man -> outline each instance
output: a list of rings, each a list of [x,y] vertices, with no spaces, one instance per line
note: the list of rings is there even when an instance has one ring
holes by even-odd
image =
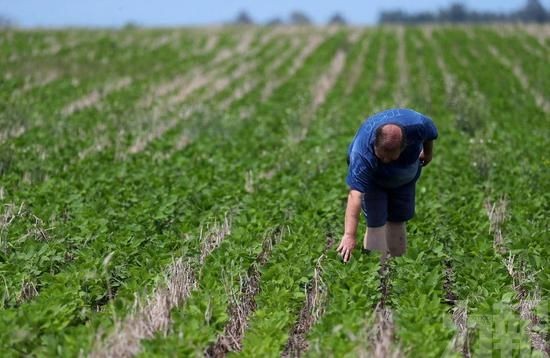
[[[345,231],[340,244],[337,249],[345,262],[349,261],[356,244],[356,234],[361,208],[366,218],[368,227],[363,244],[364,250],[382,251],[382,262],[388,253],[392,256],[402,256],[406,249],[406,222],[414,216],[415,200],[415,184],[421,173],[421,168],[432,161],[433,149],[433,141],[438,137],[438,131],[431,119],[413,110],[400,108],[387,110],[369,117],[359,129],[348,149],[348,174],[346,180],[349,190],[345,219]]]

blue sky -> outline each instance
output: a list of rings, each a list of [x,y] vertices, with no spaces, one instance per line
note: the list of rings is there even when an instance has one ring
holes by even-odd
[[[52,26],[57,27],[70,25],[85,26],[120,26],[130,21],[149,26],[198,25],[220,23],[234,18],[240,10],[246,10],[257,21],[265,21],[276,16],[284,18],[293,10],[302,10],[318,23],[325,22],[334,12],[339,11],[350,22],[356,24],[375,24],[380,10],[400,8],[409,11],[432,10],[447,6],[453,1],[445,0],[342,0],[336,1],[314,0],[276,0],[272,1],[232,0],[158,0],[154,1],[138,0],[0,0],[0,14],[12,18],[21,26],[27,27],[42,26]],[[463,0],[462,3],[473,9],[503,11],[517,9],[525,4],[526,0]],[[546,8],[550,10],[550,0],[540,1]]]

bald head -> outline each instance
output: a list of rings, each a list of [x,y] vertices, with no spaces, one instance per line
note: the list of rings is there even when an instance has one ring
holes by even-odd
[[[403,135],[401,127],[394,124],[387,124],[378,128],[375,135],[375,146],[379,148],[387,151],[391,151],[400,150],[402,145]]]
[[[389,162],[397,159],[403,148],[405,143],[403,130],[400,126],[393,124],[387,124],[377,128],[375,135],[375,152],[378,158],[385,162]]]

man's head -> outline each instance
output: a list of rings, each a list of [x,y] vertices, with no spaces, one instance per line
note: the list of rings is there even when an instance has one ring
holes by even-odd
[[[398,159],[400,154],[405,147],[406,143],[403,128],[394,124],[386,124],[378,128],[375,133],[375,139],[374,148],[376,157],[384,163],[388,163]]]

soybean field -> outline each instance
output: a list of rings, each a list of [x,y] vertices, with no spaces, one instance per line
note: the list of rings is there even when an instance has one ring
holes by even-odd
[[[548,357],[550,353],[549,313],[550,283],[550,27],[541,25],[497,25],[493,26],[389,27],[235,27],[97,30],[0,30],[0,357],[130,357],[199,356],[292,357]],[[349,264],[343,264],[335,250],[343,234],[347,189],[346,147],[365,118],[386,108],[410,107],[432,118],[439,129],[432,163],[424,169],[416,190],[416,217],[408,223],[408,252],[381,265],[378,254],[360,252],[366,222],[361,218],[356,249]]]

